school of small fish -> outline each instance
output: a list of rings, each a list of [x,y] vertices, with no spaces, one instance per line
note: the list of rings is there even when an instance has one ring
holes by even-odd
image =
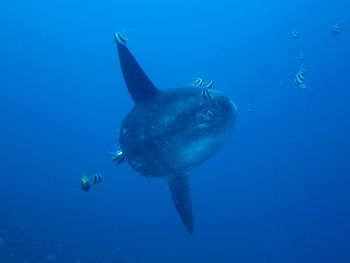
[[[304,52],[301,51],[298,56],[298,59],[300,63],[299,67],[295,76],[295,80],[296,86],[302,89],[303,89],[307,88],[306,77],[306,70],[304,66]],[[331,30],[331,34],[332,36],[336,36],[340,34],[340,32],[344,29],[344,25],[345,17],[344,17],[335,24]],[[292,32],[291,37],[292,35],[292,39],[297,39],[300,35],[300,33],[296,27]]]
[[[195,78],[193,82],[192,81],[192,86],[198,87],[202,87],[208,89],[210,89],[214,87],[214,81],[212,80],[204,80],[201,78]]]

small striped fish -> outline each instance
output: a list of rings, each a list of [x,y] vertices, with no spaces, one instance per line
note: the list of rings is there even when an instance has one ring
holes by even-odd
[[[214,87],[214,81],[212,80],[206,80],[208,81],[203,81],[203,85],[202,86],[208,89],[210,89]]]
[[[338,35],[342,30],[344,28],[342,24],[336,24],[331,31],[331,35],[334,36]]]
[[[299,32],[296,28],[292,33],[292,38],[295,39],[295,38],[299,37]]]
[[[97,173],[99,174],[94,175],[87,180],[89,181],[93,184],[101,183],[102,181],[102,177],[103,177],[101,173]]]
[[[201,94],[203,99],[205,100],[209,100],[214,99],[214,97],[213,92],[207,89],[203,89]]]
[[[124,157],[123,153],[121,149],[118,149],[114,154],[113,152],[112,160],[117,162],[118,165],[122,163],[124,160],[125,162],[125,155]]]
[[[126,45],[126,44],[128,40],[128,39],[123,33],[119,32],[120,33],[116,33],[114,37],[114,40],[116,44]]]
[[[300,52],[298,58],[301,62],[302,61],[304,60],[304,52]]]
[[[196,87],[198,87],[202,86],[203,82],[203,79],[201,78],[197,78],[193,81],[192,85]]]
[[[214,81],[212,80],[204,80],[201,78],[194,78],[196,79],[192,82],[192,86],[197,87],[204,87],[209,89],[214,87]]]
[[[81,189],[84,191],[89,191],[91,189],[92,185],[95,185],[102,182],[102,176],[101,172],[90,177],[88,177],[85,175],[82,176],[81,181]]]
[[[297,74],[296,75],[295,81],[298,87],[302,88],[306,88],[307,87],[306,82],[306,70],[303,68],[299,68],[299,70]]]

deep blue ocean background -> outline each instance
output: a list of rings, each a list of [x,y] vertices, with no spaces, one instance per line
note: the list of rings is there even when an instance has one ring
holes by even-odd
[[[189,262],[193,263],[230,262],[350,262],[350,12],[350,2],[346,0],[246,1],[210,0],[146,1],[83,1],[79,0],[27,1],[0,1],[0,110],[1,114],[0,145],[1,180],[0,185],[0,263],[126,263],[143,262],[162,263]],[[216,88],[230,94],[239,108],[231,140],[218,154],[191,172],[191,184],[196,233],[191,235],[187,233],[173,205],[165,180],[145,178],[132,170],[128,164],[116,165],[111,159],[119,126],[133,104],[122,78],[115,45],[111,40],[115,32],[131,28],[128,46],[157,87],[164,89],[185,85],[193,75],[215,80]],[[98,172],[104,173],[104,181],[87,193],[80,190],[80,178],[83,173],[93,174]],[[294,82],[300,63],[298,56],[302,51],[305,55],[304,64],[307,71],[307,89],[299,89]],[[336,37],[329,32],[337,22],[346,16],[343,30]],[[298,38],[292,39],[292,33],[296,28],[300,34]]]

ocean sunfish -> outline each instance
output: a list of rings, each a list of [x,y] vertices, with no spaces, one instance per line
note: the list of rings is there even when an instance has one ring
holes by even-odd
[[[119,130],[120,159],[124,160],[137,172],[146,177],[161,177],[166,179],[176,208],[186,228],[191,234],[194,230],[194,226],[188,173],[190,169],[200,164],[210,158],[228,141],[235,118],[236,112],[236,106],[228,96],[217,90],[194,86],[173,88],[166,90],[159,90],[146,75],[126,45],[127,39],[123,33],[117,33],[114,38],[118,50],[121,69],[128,91],[135,104],[131,111],[125,117]]]

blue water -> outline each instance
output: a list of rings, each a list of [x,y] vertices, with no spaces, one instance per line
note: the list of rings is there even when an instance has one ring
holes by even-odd
[[[350,102],[350,4],[347,0],[244,1],[204,0],[154,1],[83,1],[79,0],[27,1],[12,0],[0,2],[0,110],[1,114],[0,145],[1,180],[0,185],[0,263],[78,263],[189,262],[194,263],[225,262],[350,262]],[[114,150],[119,125],[133,105],[123,81],[112,36],[115,32],[131,28],[128,46],[157,87],[164,89],[185,85],[193,75],[215,80],[216,88],[231,95],[239,109],[231,140],[218,154],[191,172],[191,184],[195,226],[195,234],[188,234],[177,214],[164,180],[146,178],[133,171],[128,164],[117,165],[111,161],[110,151]],[[84,174],[104,173],[104,181],[87,193],[80,190],[79,179]],[[296,87],[295,76],[301,63],[297,58],[301,51],[305,53],[304,66],[307,71],[307,89]],[[337,22],[346,16],[343,30],[336,37],[329,32]],[[292,33],[296,28],[300,34],[298,38],[292,39]]]

